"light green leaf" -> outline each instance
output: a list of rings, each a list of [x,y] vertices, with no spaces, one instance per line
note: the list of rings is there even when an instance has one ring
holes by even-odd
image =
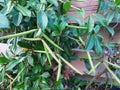
[[[44,72],[41,76],[44,78],[46,78],[50,77],[50,74],[48,72]]]
[[[104,26],[108,25],[107,24],[107,20],[101,15],[99,14],[95,14],[93,15],[97,20],[99,22]]]
[[[6,16],[0,13],[0,20],[1,20],[0,24],[0,28],[10,28],[9,22]]]
[[[81,10],[76,10],[77,14],[83,18],[85,17],[85,11],[82,7]]]
[[[48,22],[48,19],[45,13],[46,12],[41,11],[39,13],[38,11],[37,22],[38,24],[42,30],[43,32],[47,26]]]
[[[88,31],[91,32],[93,30],[94,26],[94,21],[91,16],[89,16],[88,23]]]
[[[70,10],[71,6],[71,5],[70,1],[67,0],[63,5],[64,13],[66,13]]]
[[[109,25],[109,22],[110,24],[113,19],[115,14],[113,13],[115,12],[112,12],[108,13],[108,14],[106,18],[107,22],[108,20],[107,25]]]
[[[105,26],[112,36],[116,33],[115,32],[114,29],[109,26]]]
[[[53,31],[52,34],[52,36],[57,36],[61,33],[57,31]]]
[[[17,5],[17,7],[18,11],[19,11],[25,16],[31,17],[31,11],[24,7],[20,5]]]

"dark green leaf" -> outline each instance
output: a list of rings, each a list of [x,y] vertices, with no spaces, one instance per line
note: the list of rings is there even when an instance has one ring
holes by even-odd
[[[19,26],[20,22],[21,24],[22,18],[23,18],[21,13],[16,14],[13,18],[13,23],[17,26]]]
[[[0,28],[10,28],[9,22],[6,16],[0,13],[0,20],[1,20],[0,24]]]
[[[56,81],[55,84],[56,90],[64,90],[64,87],[61,81]]]
[[[18,45],[23,48],[32,49],[32,45],[29,45],[31,44],[26,41],[20,41],[19,40]]]
[[[101,43],[97,37],[95,37],[95,42],[94,40],[95,44],[95,48],[94,46],[95,50],[95,51],[98,55],[99,54],[103,53],[103,49]]]
[[[95,42],[95,38],[93,34],[91,37],[90,35],[87,39],[86,44],[86,50],[88,50],[92,49],[95,43],[93,42]]]
[[[0,57],[0,64],[4,64],[10,62],[10,60],[4,57]]]
[[[37,22],[38,24],[43,31],[44,31],[47,26],[48,22],[48,19],[45,13],[46,12],[41,11],[38,13]]]

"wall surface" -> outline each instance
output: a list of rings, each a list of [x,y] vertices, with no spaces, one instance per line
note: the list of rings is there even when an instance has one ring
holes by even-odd
[[[92,14],[96,13],[98,4],[98,0],[84,0],[84,2],[78,2],[74,0],[71,0],[72,5],[73,5],[79,8],[84,8],[85,10],[85,20],[87,20],[88,16],[92,15]],[[68,11],[68,15],[77,17],[81,19],[82,18],[78,15],[77,15],[76,11],[72,8],[70,11],[69,13]],[[73,23],[73,21],[70,22]]]

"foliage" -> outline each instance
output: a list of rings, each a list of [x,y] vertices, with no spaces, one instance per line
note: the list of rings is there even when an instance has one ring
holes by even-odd
[[[65,77],[64,69],[65,64],[74,70],[77,74],[84,75],[69,63],[69,61],[75,58],[74,54],[72,51],[73,46],[75,48],[79,46],[81,49],[85,50],[88,56],[87,62],[89,62],[90,66],[90,73],[94,72],[98,65],[97,63],[94,67],[92,59],[94,58],[90,55],[90,50],[92,50],[99,56],[104,54],[105,48],[111,49],[117,44],[110,42],[106,45],[103,42],[103,37],[100,32],[100,27],[105,27],[113,37],[115,33],[113,28],[108,25],[114,20],[119,21],[119,4],[120,4],[119,0],[111,1],[108,0],[104,1],[100,0],[98,10],[101,10],[108,17],[105,17],[99,14],[94,14],[89,17],[87,22],[80,20],[76,17],[69,16],[66,14],[71,8],[75,9],[77,13],[80,17],[84,19],[85,14],[84,9],[78,8],[72,5],[69,0],[64,1],[60,0],[19,0],[13,1],[15,0],[4,0],[4,2],[0,2],[0,19],[3,21],[0,23],[0,27],[2,31],[7,30],[13,34],[0,37],[0,40],[9,44],[12,44],[9,51],[6,52],[6,54],[1,55],[0,60],[0,89],[7,89],[11,88],[14,90],[64,90],[66,82]],[[103,63],[110,74],[116,79],[119,84],[120,80],[106,64],[107,63],[114,67],[120,68],[119,66],[114,64],[111,62],[106,62],[98,60],[100,64]],[[80,88],[84,83],[82,82],[78,83],[77,79],[75,79],[74,84],[76,85],[75,88]],[[72,20],[76,22],[76,24],[69,24],[67,21]],[[83,38],[84,35],[88,35],[85,41]],[[108,8],[112,9],[110,13],[105,13],[110,10]],[[95,17],[97,21],[93,21]],[[101,7],[106,7],[104,9]],[[78,0],[81,1],[83,0]]]

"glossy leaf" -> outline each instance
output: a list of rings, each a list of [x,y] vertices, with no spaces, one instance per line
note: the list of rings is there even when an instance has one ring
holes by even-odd
[[[18,11],[19,11],[25,16],[31,17],[31,11],[24,7],[20,5],[17,5],[17,7]]]
[[[50,77],[50,74],[48,72],[44,72],[41,76],[44,78],[46,78]]]
[[[10,60],[4,57],[0,57],[0,64],[4,64],[10,62]]]
[[[88,23],[88,31],[91,32],[92,32],[92,31],[94,27],[94,21],[91,16],[89,16]]]
[[[83,19],[85,16],[85,10],[82,8],[83,9],[79,10],[76,11],[78,15],[82,17]]]
[[[109,12],[106,18],[106,20],[109,22],[106,24],[110,25],[108,24],[111,23],[114,17],[115,13],[114,12],[110,12],[110,14]]]
[[[92,34],[92,36],[90,36],[87,38],[86,45],[86,50],[88,50],[92,49],[95,43],[95,38]]]
[[[17,26],[19,26],[21,22],[23,17],[21,13],[16,14],[13,18],[13,23]]]
[[[115,0],[115,4],[117,5],[120,5],[120,0]]]
[[[47,26],[48,22],[48,19],[46,14],[44,13],[46,12],[41,11],[39,13],[38,11],[37,22],[39,26],[42,30],[43,32]]]
[[[98,21],[104,26],[108,25],[107,24],[107,20],[101,15],[99,14],[95,14],[93,15],[97,20]]]
[[[109,26],[106,26],[107,29],[112,36],[116,33],[115,32],[114,29]]]
[[[66,13],[70,10],[71,6],[71,4],[69,0],[67,0],[63,5],[63,9],[65,14]]]
[[[94,48],[96,53],[98,54],[102,54],[103,53],[103,49],[101,43],[97,37],[95,37],[95,47]]]

